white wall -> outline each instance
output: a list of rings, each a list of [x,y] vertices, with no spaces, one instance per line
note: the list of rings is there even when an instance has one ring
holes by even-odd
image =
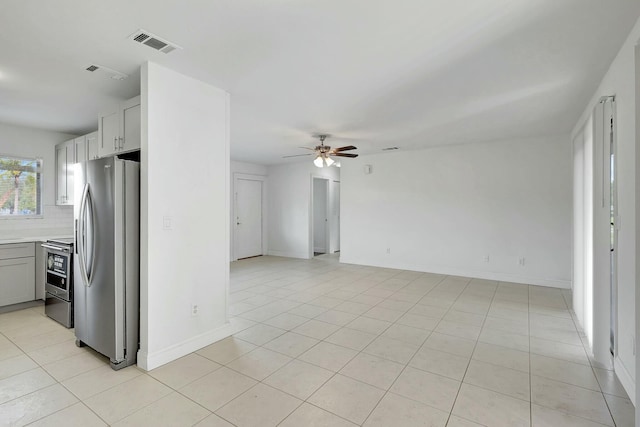
[[[268,174],[268,167],[264,165],[255,164],[244,162],[235,161],[231,160],[230,165],[230,204],[232,212],[230,216],[230,226],[231,234],[229,250],[231,260],[236,260],[234,253],[235,239],[235,202],[234,198],[235,192],[235,181],[234,177],[238,175],[250,175],[263,178],[263,246],[265,253],[268,247],[268,243],[267,239],[268,233],[266,229],[268,224],[267,217],[268,184],[266,178]]]
[[[544,138],[440,147],[417,151],[387,153],[363,156],[343,164],[341,174],[341,262],[475,277],[569,288],[571,275],[571,168],[570,141],[568,135]],[[372,164],[372,174],[364,174],[363,166]],[[519,257],[525,257],[525,266],[519,265]]]
[[[636,149],[635,145],[636,123],[635,88],[635,66],[634,47],[640,38],[640,19],[634,27],[584,111],[574,130],[575,135],[587,120],[601,96],[615,95],[616,101],[617,136],[616,140],[618,155],[617,171],[618,187],[618,211],[620,218],[620,225],[618,245],[618,353],[614,363],[616,372],[630,397],[635,400],[635,382],[636,370],[633,344],[635,336],[635,285],[637,281],[636,256],[636,199],[635,166]]]
[[[309,259],[312,255],[311,220],[311,180],[313,176],[324,177],[334,180],[338,180],[341,172],[339,168],[334,167],[324,168],[316,168],[310,160],[304,162],[281,165],[269,166],[268,171],[269,190],[268,205],[268,255],[281,256]],[[346,161],[342,161],[343,168]]]
[[[0,219],[0,235],[4,238],[37,236],[71,235],[73,231],[73,206],[55,206],[56,173],[55,156],[55,144],[74,138],[74,135],[5,124],[0,123],[0,155],[19,156],[43,159],[43,218],[24,219],[6,218]]]
[[[226,313],[229,273],[229,95],[221,90],[153,63],[146,63],[141,69],[142,85],[141,244],[141,341],[137,364],[144,369],[152,369],[229,335],[230,331]],[[164,217],[171,217],[171,230],[162,229]],[[192,303],[198,305],[198,316],[191,315]]]

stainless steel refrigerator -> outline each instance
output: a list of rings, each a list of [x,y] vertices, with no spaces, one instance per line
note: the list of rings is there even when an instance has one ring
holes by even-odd
[[[75,235],[74,262],[74,306],[76,342],[78,346],[87,345],[110,358],[112,368],[117,370],[135,363],[139,340],[139,194],[140,174],[139,163],[110,157],[78,163],[74,167],[74,213]]]

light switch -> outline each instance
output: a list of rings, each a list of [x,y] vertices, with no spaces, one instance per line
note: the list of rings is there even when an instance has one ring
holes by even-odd
[[[171,230],[172,228],[172,217],[170,216],[164,216],[163,219],[163,229],[166,230]]]

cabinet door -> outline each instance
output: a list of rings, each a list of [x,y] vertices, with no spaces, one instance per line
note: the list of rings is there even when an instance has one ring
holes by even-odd
[[[73,180],[74,168],[73,166],[76,162],[76,157],[75,152],[76,147],[75,140],[67,142],[66,149],[66,163],[65,167],[66,175],[66,194],[64,204],[67,205],[73,205],[74,185],[74,178]]]
[[[35,257],[28,257],[26,258],[20,258],[5,260],[0,260],[0,306],[2,306],[35,300]]]
[[[99,116],[98,143],[98,155],[101,157],[105,157],[113,155],[119,150],[120,124],[120,111],[118,107],[115,108]]]
[[[90,160],[98,158],[98,131],[85,135],[86,147],[87,156],[87,160]]]
[[[56,146],[56,204],[61,205],[65,203],[66,191],[67,182],[66,181],[67,176],[66,173],[66,144],[61,144]]]
[[[141,146],[141,116],[140,97],[136,97],[122,103],[122,114],[121,118],[122,124],[121,135],[123,139],[120,142],[120,147],[121,151],[130,151],[139,150]]]
[[[75,146],[75,161],[77,162],[86,161],[87,159],[86,139],[85,136],[81,136],[83,137],[79,137],[74,140]]]

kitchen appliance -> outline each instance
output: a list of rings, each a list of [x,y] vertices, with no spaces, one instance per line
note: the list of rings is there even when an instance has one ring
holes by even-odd
[[[75,227],[74,300],[76,345],[86,345],[110,358],[112,368],[117,370],[135,363],[139,340],[139,192],[140,173],[139,163],[111,157],[77,163],[74,167],[74,223]]]
[[[72,328],[74,324],[73,307],[73,239],[52,239],[41,245],[45,253],[45,288],[46,292],[45,301],[45,314],[68,328]]]

